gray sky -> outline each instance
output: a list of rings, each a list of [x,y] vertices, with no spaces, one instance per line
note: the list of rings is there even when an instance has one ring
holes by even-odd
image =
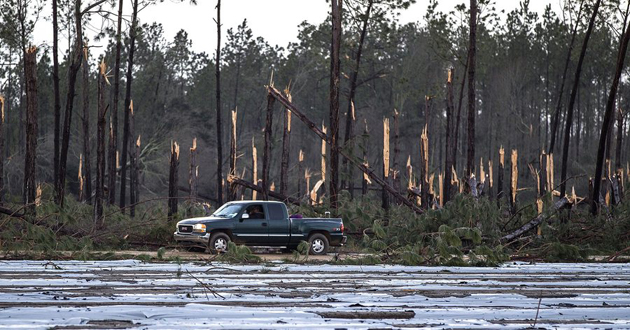
[[[222,0],[222,43],[226,41],[226,32],[228,28],[235,28],[246,18],[254,36],[261,36],[271,44],[285,47],[290,41],[297,41],[298,25],[305,20],[314,24],[322,22],[328,13],[330,4],[323,0]],[[213,54],[216,47],[216,24],[212,18],[216,18],[216,0],[198,0],[198,5],[192,5],[186,0],[182,3],[166,0],[140,12],[139,17],[142,23],[158,22],[163,24],[166,40],[170,42],[180,29],[186,30],[193,43],[193,49],[198,52],[204,51],[209,54]],[[50,1],[37,25],[34,40],[36,45],[46,44],[50,46],[52,37],[50,18]],[[423,21],[428,0],[417,0],[417,3],[401,14],[400,19],[401,23]],[[551,2],[553,10],[558,11],[562,0],[531,0],[531,9],[540,12]],[[508,11],[518,7],[520,0],[496,0],[496,8]],[[446,12],[453,10],[457,4],[470,2],[467,0],[440,0],[439,9]],[[124,15],[130,14],[131,0],[124,0]],[[60,52],[65,52],[68,42],[60,39]],[[91,23],[97,27],[101,24],[99,18]],[[59,38],[67,38],[67,33],[61,33]],[[86,3],[90,3],[94,0],[87,0]],[[110,11],[117,12],[117,8]]]

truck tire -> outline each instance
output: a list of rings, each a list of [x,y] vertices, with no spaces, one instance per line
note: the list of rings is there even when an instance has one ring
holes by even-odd
[[[310,245],[309,253],[313,255],[324,255],[328,252],[329,242],[326,236],[320,233],[315,233],[309,237],[309,247]]]
[[[218,253],[227,251],[228,245],[231,240],[229,236],[226,234],[222,232],[218,232],[211,235],[211,237],[209,241],[209,245],[208,247],[211,253]]]

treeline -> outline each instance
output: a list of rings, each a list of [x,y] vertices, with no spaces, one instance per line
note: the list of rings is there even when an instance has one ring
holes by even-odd
[[[69,48],[56,43],[36,49],[34,75],[28,76],[27,57],[35,19],[41,11],[36,1],[3,0],[0,37],[0,74],[4,108],[2,129],[3,201],[33,203],[31,190],[39,184],[52,185],[59,205],[67,192],[90,203],[95,198],[124,208],[145,198],[194,196],[214,203],[241,195],[228,194],[230,175],[268,190],[272,185],[280,195],[304,201],[330,197],[330,184],[357,194],[381,187],[337,155],[334,147],[321,147],[321,139],[286,110],[286,104],[270,102],[270,83],[277,87],[306,117],[332,139],[336,126],[335,140],[344,154],[402,194],[417,191],[424,207],[432,204],[427,195],[444,202],[460,189],[450,187],[456,176],[470,192],[469,175],[500,177],[500,150],[518,150],[517,171],[504,174],[516,176],[521,197],[533,200],[540,192],[540,178],[552,185],[542,191],[572,192],[590,199],[589,178],[596,175],[613,178],[616,172],[628,176],[627,124],[628,84],[622,79],[628,34],[628,3],[579,0],[566,2],[562,12],[554,12],[549,5],[542,14],[531,11],[527,0],[507,14],[497,12],[490,0],[473,1],[441,13],[435,0],[429,1],[427,13],[418,23],[399,24],[392,14],[406,9],[413,1],[375,0],[339,0],[339,67],[338,122],[334,124],[331,43],[334,18],[318,24],[302,23],[297,29],[298,41],[282,47],[269,45],[244,23],[228,29],[225,45],[212,56],[194,51],[186,31],[180,31],[173,40],[166,40],[161,23],[148,23],[136,7],[149,4],[135,1],[131,21],[121,21],[103,1],[52,1],[45,6],[59,6],[60,18],[54,31],[70,31]],[[91,49],[82,32],[96,14],[112,23],[98,35],[109,42],[104,51]],[[386,138],[383,119],[391,119],[391,137]],[[180,179],[174,188],[171,176],[194,179],[194,185]],[[36,126],[29,122],[31,105],[36,107]],[[29,166],[30,152],[35,152],[33,172]],[[325,173],[315,197],[310,193]],[[176,141],[179,146],[176,160],[171,159]],[[174,162],[186,165],[171,173]],[[215,34],[216,26],[208,24],[207,30]],[[196,137],[195,152],[178,152],[192,148]],[[610,173],[606,173],[605,160],[610,160]],[[339,174],[332,173],[336,163],[340,164]],[[259,161],[251,157],[257,148]],[[32,99],[29,87],[37,90]],[[268,107],[275,113],[270,121]]]

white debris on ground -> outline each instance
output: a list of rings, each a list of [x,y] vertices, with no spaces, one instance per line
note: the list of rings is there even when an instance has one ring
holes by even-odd
[[[223,328],[253,329],[264,328],[431,328],[487,328],[518,329],[532,326],[550,328],[630,328],[630,266],[626,264],[543,264],[509,263],[497,268],[457,267],[416,267],[385,265],[369,266],[264,264],[256,265],[149,263],[133,260],[117,261],[0,261],[0,328],[46,329],[54,326],[58,329],[95,328],[148,328],[152,329]]]

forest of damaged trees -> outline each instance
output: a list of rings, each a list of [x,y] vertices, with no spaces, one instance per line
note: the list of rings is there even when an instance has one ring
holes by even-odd
[[[498,12],[492,0],[472,0],[442,13],[437,0],[429,1],[425,17],[417,17],[417,23],[401,24],[394,17],[416,0],[331,0],[330,15],[324,23],[302,23],[295,31],[278,31],[298,35],[298,42],[273,47],[248,27],[246,20],[219,36],[214,56],[194,51],[186,30],[179,31],[173,40],[166,40],[162,25],[142,16],[142,7],[161,5],[153,0],[116,1],[112,0],[4,0],[0,6],[0,78],[2,117],[0,128],[0,187],[3,213],[23,217],[35,214],[42,198],[62,208],[68,198],[92,205],[94,223],[105,222],[104,209],[114,207],[134,217],[134,207],[145,201],[160,201],[173,216],[185,200],[217,206],[230,199],[275,198],[298,204],[319,204],[337,210],[339,196],[370,198],[386,209],[392,204],[404,205],[419,215],[429,208],[440,209],[457,195],[487,196],[515,213],[525,204],[535,205],[543,215],[543,198],[552,210],[583,205],[593,213],[607,212],[623,201],[623,188],[629,177],[627,112],[630,99],[625,61],[630,33],[630,1],[568,0],[555,12],[549,5],[541,13],[530,11],[528,0],[517,3],[511,12]],[[32,46],[34,26],[41,23],[43,6],[52,7],[51,44]],[[96,37],[107,42],[105,50],[90,46],[93,19],[106,21]],[[206,31],[215,33],[221,24],[221,0],[211,14]],[[526,232],[544,220],[540,215],[520,228]],[[131,6],[132,16],[122,16],[123,6]]]

